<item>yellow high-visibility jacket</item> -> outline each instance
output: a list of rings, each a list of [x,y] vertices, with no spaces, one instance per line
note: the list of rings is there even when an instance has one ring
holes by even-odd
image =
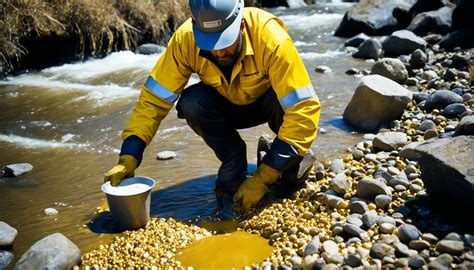
[[[273,88],[285,113],[283,123],[279,130],[277,137],[280,147],[273,146],[274,156],[285,156],[288,151],[301,156],[307,152],[316,136],[320,111],[320,105],[306,69],[282,21],[273,15],[257,8],[244,8],[245,27],[241,54],[237,60],[233,69],[230,82],[228,82],[221,70],[212,62],[204,57],[195,42],[192,30],[192,23],[190,18],[175,32],[170,41],[167,48],[156,64],[144,85],[137,103],[131,115],[128,125],[123,132],[124,140],[134,135],[142,141],[140,153],[136,153],[137,143],[130,143],[123,145],[121,154],[132,154],[141,160],[143,148],[151,142],[162,120],[167,114],[184,89],[191,74],[196,73],[200,78],[202,82],[212,87],[233,104],[242,105],[253,103],[269,89]],[[276,161],[269,165],[282,171],[282,166]]]

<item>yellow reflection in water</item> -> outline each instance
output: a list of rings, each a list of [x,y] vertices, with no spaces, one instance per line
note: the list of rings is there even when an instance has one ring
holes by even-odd
[[[177,253],[176,259],[181,262],[182,266],[186,267],[191,266],[195,269],[231,269],[233,268],[240,269],[262,261],[271,255],[272,251],[272,247],[268,244],[268,240],[260,236],[241,231],[235,231],[235,232],[219,235],[212,236],[195,242]]]

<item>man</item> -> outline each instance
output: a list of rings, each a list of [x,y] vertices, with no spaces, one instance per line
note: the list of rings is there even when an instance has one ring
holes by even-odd
[[[246,210],[258,203],[264,195],[268,186],[280,180],[283,173],[297,169],[316,136],[320,111],[320,104],[303,63],[282,21],[269,13],[255,8],[244,8],[243,0],[190,0],[191,17],[173,35],[166,50],[158,61],[145,83],[127,126],[123,132],[123,142],[118,164],[106,173],[104,181],[111,181],[111,185],[118,185],[122,178],[133,175],[135,169],[140,164],[145,146],[150,143],[160,124],[178,98],[177,109],[179,118],[184,118],[192,129],[201,136],[222,163],[219,169],[216,184],[216,193],[227,192],[233,195],[235,204]],[[239,135],[237,129],[253,127],[266,122],[277,135],[254,174],[247,178],[246,144]],[[192,72],[198,74],[201,82],[184,89]]]

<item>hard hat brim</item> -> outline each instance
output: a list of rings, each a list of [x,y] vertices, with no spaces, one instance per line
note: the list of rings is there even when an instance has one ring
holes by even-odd
[[[196,44],[201,50],[209,51],[214,50],[218,50],[226,48],[232,45],[237,39],[240,28],[243,15],[243,9],[238,15],[236,19],[224,31],[220,32],[210,33],[204,32],[199,29],[193,21],[193,33]]]

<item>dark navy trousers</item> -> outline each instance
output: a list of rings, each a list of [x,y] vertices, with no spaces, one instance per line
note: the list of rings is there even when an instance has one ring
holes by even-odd
[[[268,123],[271,130],[277,135],[280,127],[283,121],[284,112],[279,102],[275,93],[272,89],[267,90],[256,102],[248,105],[237,105],[230,102],[211,87],[201,82],[191,86],[184,90],[177,104],[178,117],[186,120],[188,124],[197,134],[201,136],[207,145],[213,150],[217,157],[222,163],[219,169],[216,184],[216,190],[235,193],[246,177],[247,171],[246,144],[241,138],[237,130],[247,128],[254,127],[264,123]]]

